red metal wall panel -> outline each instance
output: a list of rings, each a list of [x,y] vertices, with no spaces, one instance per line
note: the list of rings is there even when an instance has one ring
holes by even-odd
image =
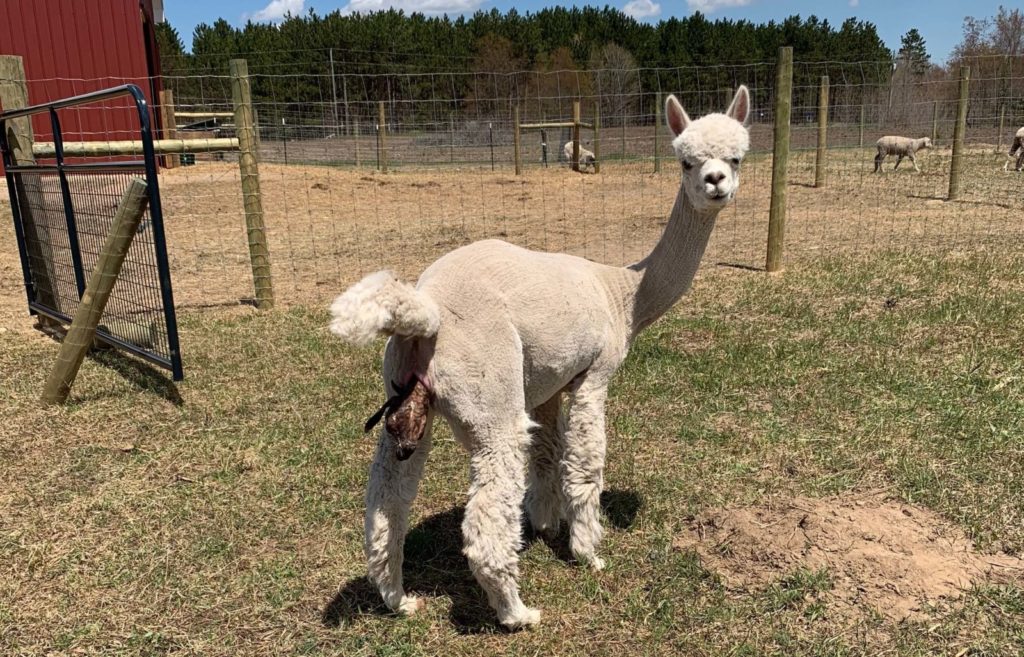
[[[148,2],[136,0],[1,0],[0,5],[0,54],[22,55],[28,84],[29,103],[35,104],[127,83],[136,84],[143,90],[151,107],[155,105],[153,95],[159,88],[159,81],[149,69],[144,32],[151,7]],[[65,140],[130,139],[136,135],[138,122],[133,111],[126,102],[111,101],[104,107],[65,111],[60,116]],[[33,122],[37,140],[51,140],[52,135],[48,116],[36,116]]]

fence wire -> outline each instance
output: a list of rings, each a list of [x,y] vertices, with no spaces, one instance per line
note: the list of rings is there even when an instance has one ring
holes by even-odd
[[[744,164],[737,202],[721,213],[706,262],[761,267],[764,263],[770,195],[775,63],[633,70],[472,73],[406,71],[349,76],[339,62],[333,74],[293,74],[275,67],[250,72],[258,133],[263,202],[277,300],[281,303],[322,302],[367,272],[388,267],[413,280],[432,259],[476,239],[496,237],[535,249],[569,252],[615,266],[640,259],[658,239],[679,186],[680,172],[671,152],[668,129],[656,123],[656,107],[674,92],[692,117],[725,109],[737,85],[748,84],[754,100],[750,154]],[[965,61],[972,69],[961,197],[946,203],[957,102],[957,66],[918,73],[897,62],[802,62],[795,63],[786,259],[860,253],[880,249],[943,251],[1016,242],[1024,232],[1024,176],[1002,170],[1013,133],[1024,124],[1024,57]],[[234,303],[253,294],[236,152],[185,156],[188,165],[162,171],[161,181],[171,262],[179,306]],[[162,87],[173,91],[179,138],[234,136],[232,118],[195,116],[203,112],[232,113],[231,81],[225,61],[223,74],[161,79]],[[583,121],[600,120],[599,138],[586,131],[583,146],[600,152],[600,175],[573,173],[560,158],[568,130],[522,131],[523,176],[513,175],[513,109],[518,107],[522,123],[571,121],[573,101],[581,101]],[[874,174],[875,141],[884,135],[935,138],[935,148],[918,155],[919,174],[906,161],[894,172],[895,158],[887,158],[881,174]],[[827,184],[814,189],[819,85],[822,75],[829,75]],[[75,81],[77,92],[110,85],[113,81]],[[380,103],[384,103],[385,152],[380,149]],[[29,87],[41,101],[48,84],[34,80]]]

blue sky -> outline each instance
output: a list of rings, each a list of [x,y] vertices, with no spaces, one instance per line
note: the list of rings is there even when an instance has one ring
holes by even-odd
[[[837,25],[850,16],[875,23],[887,45],[894,50],[898,48],[900,36],[914,26],[921,32],[934,61],[943,62],[960,39],[963,17],[969,14],[979,17],[994,16],[1001,2],[997,0],[860,0],[606,0],[641,20],[652,21],[673,16],[683,17],[699,10],[711,17],[743,18],[756,22],[778,19],[794,14],[805,16],[815,14]],[[194,26],[201,22],[211,23],[221,17],[236,25],[241,25],[249,18],[267,21],[278,20],[287,10],[297,14],[312,7],[319,13],[327,13],[336,9],[365,12],[392,7],[432,14],[446,13],[453,15],[494,7],[505,10],[514,6],[518,11],[529,11],[556,4],[574,4],[529,0],[522,2],[506,2],[502,0],[221,0],[217,2],[203,2],[199,0],[165,0],[165,16],[179,32],[189,48]],[[1003,4],[1012,5],[1015,0],[1002,0]]]

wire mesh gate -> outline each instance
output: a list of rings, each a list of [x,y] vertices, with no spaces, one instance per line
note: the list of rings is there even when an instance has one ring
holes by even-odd
[[[111,225],[119,201],[133,176],[145,178],[149,197],[148,209],[133,240],[96,334],[99,340],[172,371],[173,380],[182,380],[183,376],[149,112],[142,92],[135,84],[121,86],[0,114],[0,142],[30,312],[68,325],[76,311]],[[138,117],[138,132],[131,134],[141,143],[142,160],[105,155],[65,157],[61,118],[73,113],[110,111],[112,103],[120,110],[132,110]],[[16,158],[8,130],[13,121],[43,114],[48,115],[53,141],[53,157]],[[87,141],[96,141],[95,133]]]

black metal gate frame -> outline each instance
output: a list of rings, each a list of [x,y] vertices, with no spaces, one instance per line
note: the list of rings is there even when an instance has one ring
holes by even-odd
[[[58,173],[79,300],[84,293],[86,282],[78,240],[73,203],[66,174],[74,171],[94,173],[144,170],[149,196],[149,210],[168,345],[169,359],[111,334],[101,327],[96,333],[99,340],[172,371],[173,380],[182,381],[183,373],[164,230],[151,125],[147,102],[141,90],[136,85],[128,84],[55,101],[0,113],[0,143],[30,313],[43,315],[69,325],[71,316],[36,301],[24,228],[14,179],[18,173]],[[68,164],[64,162],[63,141],[58,110],[80,105],[91,104],[128,95],[133,99],[138,116],[143,154],[143,161],[134,161]],[[44,112],[49,114],[53,134],[56,163],[51,165],[14,165],[7,140],[6,121]]]

